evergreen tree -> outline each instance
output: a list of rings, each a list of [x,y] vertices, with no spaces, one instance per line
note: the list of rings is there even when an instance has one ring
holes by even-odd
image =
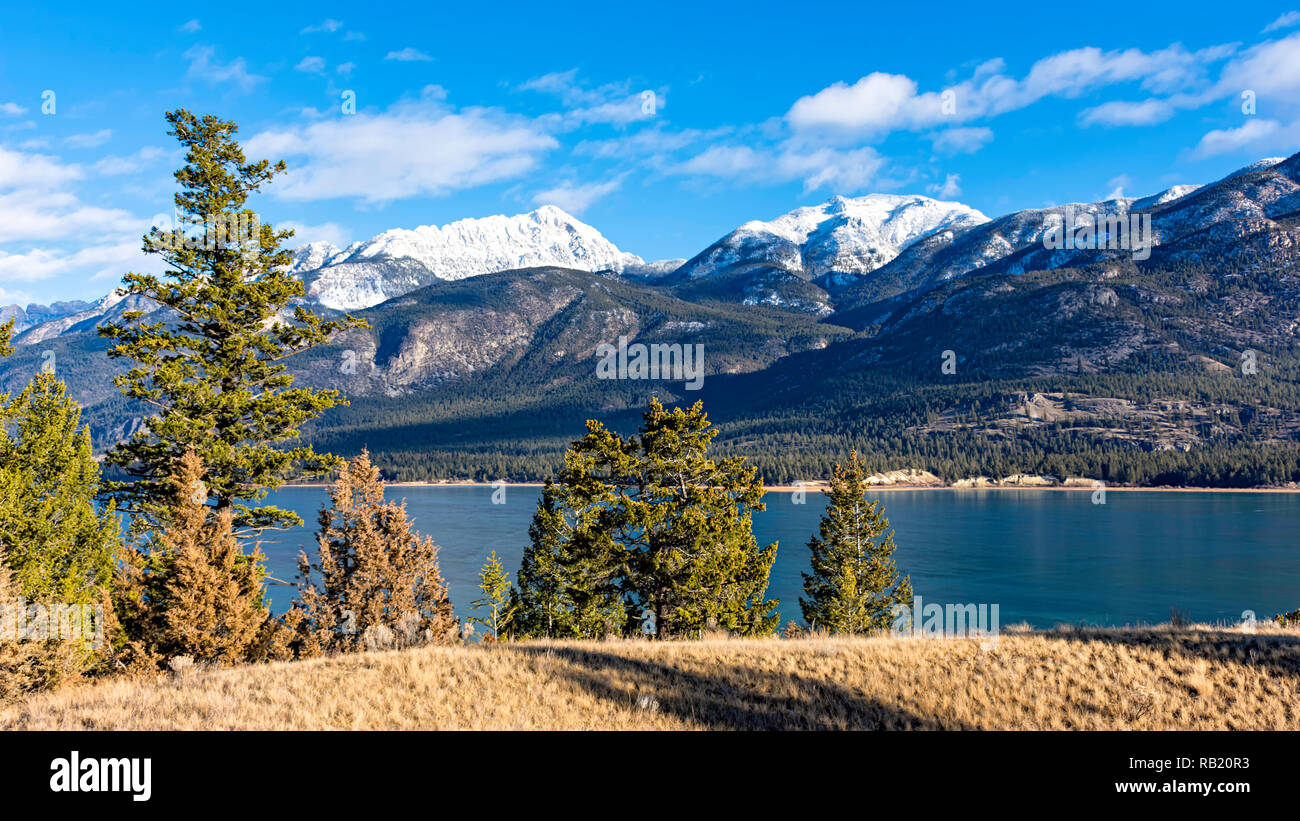
[[[313,565],[305,554],[299,554],[299,597],[286,619],[296,634],[295,646],[301,657],[331,652],[454,641],[457,625],[447,588],[438,566],[438,547],[430,537],[417,534],[412,528],[404,504],[385,500],[384,484],[366,451],[342,467],[338,479],[329,492],[331,504],[319,512],[318,563]]]
[[[47,689],[80,676],[85,668],[86,650],[81,641],[71,641],[30,639],[18,636],[18,625],[25,620],[27,603],[14,582],[3,545],[0,545],[0,704],[18,700],[30,693]]]
[[[587,637],[604,635],[612,624],[621,624],[624,618],[622,602],[618,595],[609,595],[602,584],[611,573],[595,564],[591,550],[583,550],[570,525],[561,500],[561,489],[548,479],[529,529],[530,543],[525,550],[517,576],[516,586],[511,592],[512,632],[522,638],[549,637]]]
[[[170,483],[176,489],[170,509],[160,513],[164,527],[152,533],[142,547],[133,542],[125,550],[116,591],[121,622],[147,658],[164,663],[177,656],[187,656],[197,662],[232,664],[255,660],[269,626],[269,611],[264,602],[262,556],[258,551],[245,555],[233,531],[234,511],[230,508],[209,508],[202,459],[191,449],[180,458],[179,470]]]
[[[80,426],[80,407],[65,395],[65,385],[51,374],[40,372],[7,410],[16,424],[14,434],[0,433],[0,547],[6,550],[18,592],[31,601],[64,604],[105,604],[120,543],[120,525],[111,504],[98,512],[93,503],[99,488],[99,467],[92,455],[89,426]]]
[[[479,573],[481,598],[471,604],[476,609],[487,609],[488,617],[471,617],[470,621],[482,625],[492,631],[492,639],[498,641],[511,620],[512,614],[510,603],[511,586],[508,577],[496,552],[492,551]]]
[[[803,573],[805,598],[799,599],[804,619],[812,626],[835,633],[862,634],[886,629],[893,621],[893,607],[897,604],[912,605],[912,591],[909,577],[900,577],[893,559],[895,543],[881,503],[865,501],[868,474],[854,451],[846,465],[835,465],[830,484],[827,509],[821,520],[819,534],[810,540],[812,573]]]
[[[594,420],[588,422],[588,434],[569,449],[560,478],[564,506],[573,513],[572,537],[568,545],[569,561],[581,567],[597,601],[622,598],[625,632],[644,631],[656,636],[697,634],[708,627],[746,634],[770,633],[777,626],[776,601],[764,599],[777,544],[759,548],[752,532],[752,512],[764,509],[762,482],[740,456],[715,462],[706,455],[716,433],[699,402],[688,409],[665,410],[656,397],[645,412],[639,435],[624,439]]]
[[[567,594],[564,550],[571,530],[557,504],[555,485],[548,479],[529,528],[530,545],[525,549],[517,576],[517,587],[511,591],[511,606],[515,613],[514,630],[521,637],[552,637],[569,633],[573,605]]]
[[[218,510],[231,509],[237,529],[301,525],[293,511],[249,505],[298,472],[318,476],[335,466],[335,460],[306,446],[287,447],[302,425],[344,400],[337,391],[293,387],[284,359],[328,341],[337,331],[365,324],[352,318],[326,322],[296,301],[305,294],[303,282],[287,273],[292,254],[280,246],[293,232],[275,230],[246,208],[248,198],[285,169],[284,163],[247,162],[232,122],[179,110],[166,114],[171,134],[186,148],[186,164],[174,174],[181,188],[173,200],[183,223],[201,228],[201,238],[179,225],[167,231],[156,227],[144,239],[144,252],[159,255],[168,267],[162,276],[128,273],[121,292],[167,309],[159,321],[143,322],[143,310],[132,310],[100,327],[100,334],[112,340],[109,357],[134,360],[134,366],[116,380],[124,395],[156,410],[145,428],[107,453],[106,463],[122,468],[133,480],[111,483],[107,489],[122,509],[143,515],[142,527],[155,523],[155,511],[168,505],[176,490],[168,485],[184,452],[195,450],[205,467],[204,481]]]
[[[18,635],[19,625],[26,622],[29,600],[14,576],[6,545],[16,542],[26,514],[22,504],[32,498],[31,485],[15,470],[18,466],[13,457],[18,445],[9,436],[8,425],[22,413],[25,402],[21,399],[13,402],[6,392],[0,396],[0,487],[0,591],[0,704],[20,699],[29,693],[50,688],[82,674],[86,667],[88,652],[83,642],[31,639]],[[0,325],[0,357],[7,357],[12,351],[13,319]],[[29,574],[39,579],[48,574],[28,568]]]

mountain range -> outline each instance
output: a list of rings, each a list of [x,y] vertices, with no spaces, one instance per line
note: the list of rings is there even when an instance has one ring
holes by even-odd
[[[621,251],[594,229],[554,206],[547,205],[525,214],[460,220],[441,227],[433,226],[390,230],[342,250],[323,242],[310,243],[297,251],[291,270],[306,282],[309,297],[325,307],[348,310],[368,307],[435,282],[457,280],[486,273],[540,266],[556,266],[590,271],[605,270],[615,273],[642,268],[642,258]]]
[[[319,445],[347,453],[367,445],[396,478],[539,478],[589,417],[629,427],[651,392],[677,402],[702,398],[722,430],[723,452],[745,452],[773,481],[824,475],[830,460],[854,446],[880,469],[924,468],[946,478],[1006,470],[1106,475],[1116,481],[1260,484],[1300,481],[1300,359],[1295,348],[1300,325],[1300,155],[1262,160],[1210,184],[1178,186],[1151,196],[1019,211],[992,218],[960,203],[890,193],[838,198],[767,220],[746,222],[688,260],[643,261],[558,208],[390,231],[343,249],[317,242],[298,249],[291,268],[307,285],[307,302],[326,315],[348,311],[371,322],[294,363],[296,377],[310,384],[342,388],[353,400],[304,432]],[[72,394],[85,405],[100,448],[144,423],[144,414],[115,395],[96,324],[138,303],[115,293],[96,302],[3,309],[17,323],[17,350],[0,371],[3,387],[18,389],[52,350]],[[688,392],[681,381],[596,380],[595,351],[621,337],[637,342],[704,345],[705,389]],[[1080,220],[1150,218],[1151,248],[1146,257],[1105,241],[1066,249],[1051,241],[1067,213]]]

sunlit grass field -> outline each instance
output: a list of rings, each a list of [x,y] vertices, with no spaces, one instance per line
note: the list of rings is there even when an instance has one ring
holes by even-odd
[[[994,642],[979,639],[823,638],[742,640],[723,637],[693,641],[536,642],[416,648],[220,670],[195,670],[154,680],[109,680],[42,694],[0,710],[0,727],[8,729],[641,729],[795,729],[1194,729],[1199,730],[1300,729],[1300,632],[1261,625],[1257,634],[1206,626],[1006,632]]]

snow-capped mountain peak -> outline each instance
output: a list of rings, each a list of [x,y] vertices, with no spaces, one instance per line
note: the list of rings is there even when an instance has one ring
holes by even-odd
[[[311,271],[326,265],[343,253],[341,249],[326,241],[317,241],[303,245],[294,252],[291,270],[298,271]]]
[[[1218,182],[1225,182],[1250,173],[1275,166],[1287,160],[1287,157],[1270,157],[1261,159],[1230,173]]]
[[[1129,200],[1129,207],[1130,211],[1140,211],[1170,202],[1192,193],[1201,188],[1201,185],[1175,185],[1155,195]]]
[[[742,264],[765,263],[800,272],[811,279],[831,274],[865,274],[887,263],[912,243],[937,232],[947,230],[962,231],[989,220],[981,212],[959,203],[940,201],[917,195],[872,194],[859,197],[836,196],[819,205],[799,208],[771,220],[746,222],[684,265],[679,274],[693,279],[708,276]]]
[[[455,221],[442,226],[428,225],[410,229],[391,229],[342,251],[326,243],[313,243],[297,251],[291,270],[307,282],[309,296],[323,305],[343,310],[364,308],[440,280],[457,280],[486,273],[535,266],[557,266],[592,271],[610,270],[615,272],[644,263],[638,256],[621,251],[594,229],[554,205],[545,205],[527,213],[509,217],[500,215]]]

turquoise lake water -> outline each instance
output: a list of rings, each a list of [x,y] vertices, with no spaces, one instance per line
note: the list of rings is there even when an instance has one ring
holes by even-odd
[[[1165,622],[1174,608],[1200,622],[1236,622],[1250,609],[1261,619],[1300,607],[1300,494],[1110,491],[1104,504],[1092,504],[1092,493],[1031,490],[894,490],[879,494],[895,532],[897,563],[927,603],[998,604],[1002,626],[1023,621],[1042,628],[1064,623],[1116,625]],[[540,488],[508,487],[504,504],[492,504],[492,487],[389,488],[388,498],[404,499],[419,531],[431,535],[440,546],[440,565],[460,617],[477,594],[477,573],[489,551],[496,551],[514,578]],[[780,542],[768,595],[781,599],[782,622],[800,619],[798,600],[808,560],[807,539],[815,532],[825,503],[821,493],[807,493],[805,504],[795,504],[791,493],[768,493],[766,511],[755,514],[755,531],[760,543]],[[316,513],[327,499],[325,489],[293,487],[274,492],[271,502],[298,511],[309,527],[270,535],[263,542],[271,575],[293,581],[298,550],[313,550]],[[272,586],[269,592],[276,611],[286,608],[294,595],[291,587]]]

